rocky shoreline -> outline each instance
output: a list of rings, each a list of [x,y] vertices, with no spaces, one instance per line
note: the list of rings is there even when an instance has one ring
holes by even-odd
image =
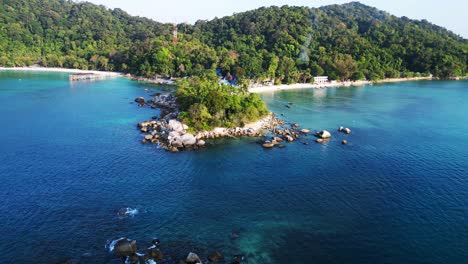
[[[190,252],[188,253],[177,252],[170,249],[170,245],[162,245],[161,240],[157,238],[152,239],[150,246],[141,248],[136,241],[125,237],[123,237],[112,241],[109,241],[106,247],[111,254],[119,258],[124,263],[142,264],[145,263],[168,263],[191,264],[216,263],[224,263],[239,264],[244,263],[247,257],[245,255],[241,254],[226,256],[218,250],[212,250],[210,251],[206,248],[202,248],[198,246],[192,247],[192,249],[185,252]],[[231,237],[231,240],[236,239]]]
[[[153,109],[160,109],[161,113],[159,117],[153,117],[153,119],[138,123],[138,127],[144,137],[141,143],[149,143],[156,144],[165,149],[172,152],[177,152],[186,149],[198,149],[204,147],[207,140],[221,138],[256,137],[260,137],[264,135],[269,131],[273,131],[284,122],[271,114],[255,123],[249,124],[243,127],[229,128],[216,128],[210,131],[204,131],[193,134],[188,132],[190,130],[189,127],[178,120],[179,110],[174,94],[165,94],[155,93],[149,101],[142,97],[136,98],[135,101],[141,107],[149,106]]]

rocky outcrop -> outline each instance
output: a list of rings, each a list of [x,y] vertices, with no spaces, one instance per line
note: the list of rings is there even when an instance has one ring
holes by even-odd
[[[154,94],[152,99],[145,101],[138,98],[138,102],[146,103],[155,109],[161,109],[161,114],[159,118],[153,117],[151,121],[145,121],[138,124],[140,131],[144,134],[142,143],[155,143],[168,150],[175,152],[184,149],[191,148],[196,149],[205,146],[207,140],[225,137],[259,137],[264,135],[264,131],[273,130],[284,122],[276,118],[273,114],[253,124],[246,125],[245,127],[227,128],[218,127],[210,131],[202,131],[195,134],[189,133],[189,127],[178,119],[179,109],[176,99],[173,94]]]

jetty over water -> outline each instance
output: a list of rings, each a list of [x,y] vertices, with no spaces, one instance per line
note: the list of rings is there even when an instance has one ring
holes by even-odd
[[[102,80],[107,78],[109,76],[104,75],[104,74],[86,73],[76,73],[78,74],[73,74],[69,75],[69,80],[72,81],[76,81],[93,80]]]

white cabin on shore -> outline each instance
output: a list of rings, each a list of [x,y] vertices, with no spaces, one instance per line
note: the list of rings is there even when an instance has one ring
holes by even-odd
[[[314,84],[323,84],[328,82],[328,76],[318,76],[314,77]]]

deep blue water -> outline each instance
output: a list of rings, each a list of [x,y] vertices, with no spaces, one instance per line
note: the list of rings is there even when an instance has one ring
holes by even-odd
[[[135,97],[146,95],[145,88],[155,91],[164,87],[150,86],[122,79],[85,83],[69,83],[66,74],[0,72],[0,263],[56,263],[68,259],[75,263],[121,263],[104,248],[109,241],[124,236],[137,240],[143,252],[154,237],[160,237],[165,255],[181,259],[192,249],[205,259],[211,250],[220,250],[229,261],[235,253],[248,257],[245,263],[297,264],[305,263],[468,263],[468,82],[417,82],[334,89],[286,91],[263,95],[271,110],[307,128],[332,130],[334,137],[327,145],[314,144],[312,137],[303,138],[284,149],[263,150],[253,139],[215,141],[205,150],[171,154],[151,145],[143,145],[135,124],[158,113],[131,103]],[[135,217],[119,218],[116,211],[124,207],[137,208]],[[348,136],[335,132],[340,125],[351,127],[353,133]],[[230,235],[234,229],[241,236],[231,241]],[[347,147],[339,144],[344,138],[351,142]],[[290,110],[284,106],[289,102],[295,103]]]

